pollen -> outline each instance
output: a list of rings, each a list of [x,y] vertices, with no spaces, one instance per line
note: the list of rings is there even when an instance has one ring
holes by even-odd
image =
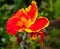
[[[33,31],[30,29],[25,29],[26,32],[31,33]]]

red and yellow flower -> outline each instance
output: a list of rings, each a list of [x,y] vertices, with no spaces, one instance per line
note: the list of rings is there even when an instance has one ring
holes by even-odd
[[[31,5],[28,7],[24,9],[24,8],[21,9],[16,12],[7,22],[6,27],[7,33],[12,35],[16,35],[18,31],[25,31],[29,33],[30,33],[30,38],[33,39],[37,39],[37,36],[40,35],[41,36],[40,40],[41,38],[40,43],[41,43],[44,36],[44,34],[43,29],[49,25],[49,22],[47,18],[42,16],[38,18],[37,19],[38,13],[38,9],[35,1],[32,1]]]

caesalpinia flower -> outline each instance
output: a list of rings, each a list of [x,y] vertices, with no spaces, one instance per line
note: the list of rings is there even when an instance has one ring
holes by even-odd
[[[6,27],[7,33],[12,35],[16,35],[18,31],[24,31],[29,33],[30,34],[30,38],[34,40],[35,39],[37,39],[37,36],[40,35],[40,43],[42,43],[42,38],[43,40],[44,34],[43,29],[49,25],[49,22],[47,18],[42,16],[38,18],[37,19],[38,14],[38,11],[37,6],[35,1],[32,1],[31,5],[28,7],[24,9],[24,8],[21,9],[16,12],[7,22]]]

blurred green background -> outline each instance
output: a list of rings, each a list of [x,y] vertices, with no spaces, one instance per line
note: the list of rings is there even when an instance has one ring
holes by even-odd
[[[45,32],[46,30],[46,36],[44,40],[44,44],[41,49],[60,49],[60,0],[34,0],[37,2],[38,10],[39,10],[38,17],[41,16],[45,16],[50,20],[50,24],[48,28],[46,28]],[[16,12],[18,10],[22,8],[25,8],[29,6],[32,0],[0,0],[0,49],[19,49],[17,48],[19,46],[17,45],[18,46],[15,48],[9,48],[8,45],[12,45],[8,42],[10,42],[10,38],[13,36],[7,34],[6,31],[6,21],[10,18],[12,14]],[[15,38],[14,36],[11,40],[14,45],[15,43],[16,43]],[[35,48],[38,49],[40,48]],[[14,47],[13,45],[12,47]],[[12,41],[12,39],[13,39],[13,40]],[[15,46],[16,46],[16,45],[15,45]]]

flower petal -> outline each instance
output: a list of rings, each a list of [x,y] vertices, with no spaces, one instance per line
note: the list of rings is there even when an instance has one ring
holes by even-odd
[[[22,29],[22,24],[25,28],[28,24],[29,18],[27,14],[25,12],[23,8],[19,10],[10,18],[8,19],[10,20],[8,20],[6,25],[7,31],[9,34],[16,35],[18,33],[16,33],[21,27]],[[12,27],[13,27],[13,28],[12,29]]]
[[[43,41],[43,39],[45,36],[45,35],[43,30],[40,30],[40,41],[39,41],[41,45]]]
[[[49,22],[47,18],[45,17],[41,17],[39,18],[38,18],[34,24],[30,26],[30,28],[32,31],[36,31],[37,32],[41,30],[42,29],[43,29],[49,25]]]
[[[37,17],[37,13],[38,9],[37,11],[37,6],[35,1],[32,1],[31,5],[27,8],[26,9],[27,14],[29,15],[32,20],[34,18]]]
[[[38,32],[33,32],[31,33],[30,34],[30,39],[32,40],[36,40],[38,37]]]
[[[22,23],[19,23],[20,24],[18,25],[17,25],[19,20],[20,22],[20,19],[19,18],[15,16],[16,17],[12,16],[15,17],[13,19],[9,19],[6,24],[6,29],[8,34],[15,35],[16,35],[18,30],[22,28]]]
[[[21,11],[20,17],[19,15],[21,21],[23,22],[24,26],[24,27],[28,27],[27,26],[30,21],[30,18],[25,12],[23,8],[19,11]]]
[[[21,19],[21,17],[26,17],[24,18],[28,20],[29,19],[29,15],[28,17],[23,8],[19,10],[14,14],[12,16],[10,19],[14,18],[15,16]]]
[[[32,21],[28,23],[30,24],[27,26],[29,26],[34,23],[37,17],[38,13],[38,11],[37,6],[35,1],[32,1],[31,5],[27,8],[25,9],[27,14],[27,16],[28,14],[31,20]]]
[[[22,39],[21,40],[21,36],[17,35],[16,34],[18,44],[21,43]]]

